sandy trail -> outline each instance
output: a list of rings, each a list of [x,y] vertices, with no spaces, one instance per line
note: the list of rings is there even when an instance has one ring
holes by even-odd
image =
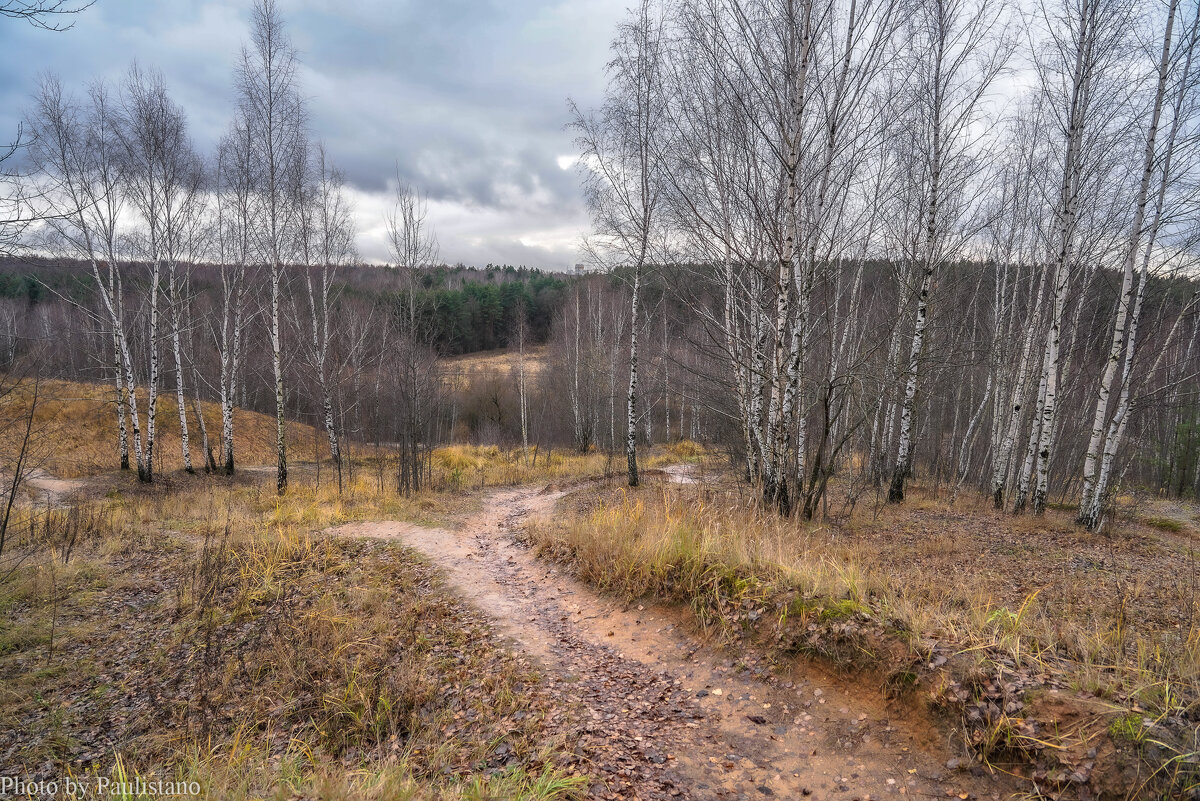
[[[66,479],[57,477],[39,468],[31,471],[24,477],[24,485],[34,493],[39,503],[57,507],[68,505],[73,496],[87,489],[90,483],[84,478],[74,478]]]
[[[347,524],[330,531],[339,535],[394,539],[421,551],[445,572],[450,585],[493,619],[497,629],[542,664],[562,699],[579,703],[584,727],[579,749],[592,756],[585,769],[602,780],[591,792],[599,798],[790,799],[1007,798],[1015,789],[1007,780],[946,769],[945,762],[957,755],[939,746],[931,730],[892,719],[874,691],[846,689],[812,671],[799,671],[789,680],[754,669],[736,669],[729,659],[697,642],[682,629],[682,615],[670,609],[627,608],[581,584],[513,539],[526,516],[548,513],[563,494],[516,488],[492,494],[483,511],[449,531],[390,521]]]

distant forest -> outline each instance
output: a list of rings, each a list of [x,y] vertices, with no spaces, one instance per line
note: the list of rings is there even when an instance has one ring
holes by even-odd
[[[421,328],[430,346],[445,357],[508,347],[513,342],[518,320],[524,319],[530,344],[543,344],[549,339],[553,316],[572,277],[531,268],[489,264],[483,268],[444,265],[422,269],[416,292]],[[97,288],[89,264],[53,259],[0,257],[0,298],[24,306],[65,303],[94,308]],[[332,292],[338,298],[358,300],[376,308],[396,313],[408,300],[395,268],[386,265],[363,265],[339,268]],[[191,268],[190,287],[193,298],[218,298],[221,288],[219,266],[200,264]]]

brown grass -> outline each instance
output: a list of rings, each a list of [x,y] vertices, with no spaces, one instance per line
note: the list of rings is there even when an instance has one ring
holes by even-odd
[[[38,465],[56,476],[67,478],[89,476],[111,472],[119,466],[115,389],[105,385],[44,379],[40,386],[37,412],[35,416],[36,434],[35,449]],[[275,417],[238,409],[234,416],[238,463],[247,466],[273,464],[275,460]],[[155,469],[161,473],[183,470],[178,411],[174,392],[160,392],[156,420]],[[315,443],[321,458],[328,458],[328,448],[322,434],[315,437],[313,426],[288,421],[288,438],[294,453],[311,460]],[[11,420],[27,414],[32,395],[32,384],[26,380],[0,401],[0,419]],[[187,405],[191,454],[196,469],[204,467],[199,427],[189,398]],[[212,444],[219,459],[220,405],[205,402],[202,407]],[[7,427],[0,435],[0,447],[11,451],[23,429],[19,427]],[[139,391],[139,407],[142,427],[145,431],[147,398],[144,391]]]
[[[511,375],[516,371],[520,354],[514,350],[503,349],[473,353],[442,359],[440,365],[442,375],[452,381],[484,376],[494,377]],[[544,370],[546,365],[547,347],[542,345],[527,348],[524,356],[527,375],[534,376]]]
[[[298,489],[280,500],[266,487],[200,478],[182,491],[138,487],[92,503],[71,527],[66,512],[10,544],[26,561],[0,580],[0,775],[118,776],[200,782],[203,798],[242,799],[295,795],[326,799],[367,798],[564,798],[576,796],[582,781],[555,766],[562,742],[543,728],[551,703],[532,667],[498,647],[482,620],[448,595],[431,569],[399,545],[331,539],[318,533],[329,523],[367,514],[422,516],[444,512],[418,497],[381,509],[365,496],[340,503]]]
[[[605,454],[594,450],[584,455],[573,449],[560,448],[554,449],[531,447],[528,456],[519,448],[507,449],[493,446],[450,445],[435,450],[432,459],[434,471],[433,479],[434,487],[443,490],[480,489],[485,487],[508,486],[538,482],[552,482],[605,474],[621,468],[622,463],[618,463]]]
[[[331,540],[321,532],[346,521],[387,518],[441,526],[476,508],[483,488],[537,481],[561,481],[613,471],[620,465],[606,455],[565,450],[453,446],[434,451],[430,487],[407,498],[396,492],[394,455],[358,448],[340,493],[327,461],[295,465],[287,495],[278,497],[267,474],[274,459],[274,419],[239,410],[237,476],[182,476],[174,396],[159,397],[158,480],[149,486],[116,471],[115,411],[108,387],[48,380],[39,386],[36,465],[60,477],[89,477],[73,510],[22,504],[0,571],[0,774],[136,777],[201,782],[203,797],[240,799],[297,795],[316,798],[570,798],[578,794],[584,777],[560,769],[569,710],[555,709],[556,725],[543,725],[553,705],[531,667],[496,646],[482,621],[446,594],[428,567],[401,546]],[[0,415],[15,420],[30,406],[30,386],[24,383],[0,403]],[[294,460],[318,433],[308,426],[289,424]],[[211,433],[216,433],[219,409],[205,403]]]
[[[690,604],[700,622],[739,644],[754,642],[782,656],[795,649],[873,672],[891,686],[919,685],[935,705],[981,716],[964,721],[970,744],[987,758],[1024,750],[1045,758],[1047,735],[1032,733],[1055,722],[1039,719],[1035,699],[1045,688],[1062,687],[1100,701],[1088,738],[1102,733],[1121,710],[1134,710],[1153,722],[1156,744],[1138,746],[1150,765],[1176,777],[1176,788],[1193,782],[1180,756],[1196,750],[1196,716],[1200,709],[1200,577],[1192,539],[1173,535],[1157,524],[1127,524],[1107,537],[1074,528],[1068,511],[1038,519],[993,513],[983,502],[961,498],[956,505],[918,494],[903,507],[864,508],[845,519],[822,524],[785,520],[761,510],[750,494],[731,484],[701,487],[661,485],[578,498],[565,513],[531,527],[531,536],[543,551],[569,563],[586,581],[628,597],[655,596]],[[1130,785],[1141,793],[1144,771]]]

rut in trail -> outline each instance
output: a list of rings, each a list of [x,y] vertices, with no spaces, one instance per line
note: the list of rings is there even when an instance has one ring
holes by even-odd
[[[338,535],[396,539],[420,551],[442,569],[455,590],[492,618],[496,628],[542,665],[558,697],[579,704],[583,732],[574,745],[588,760],[580,769],[599,779],[590,790],[596,798],[786,799],[1008,798],[1015,788],[1001,777],[979,776],[945,767],[955,754],[940,744],[929,728],[891,719],[875,691],[842,688],[812,671],[785,678],[734,667],[732,662],[688,636],[681,626],[682,616],[671,610],[631,608],[604,597],[538,558],[513,539],[525,517],[548,512],[563,494],[516,488],[489,495],[481,512],[450,531],[397,522],[352,523],[330,530]]]

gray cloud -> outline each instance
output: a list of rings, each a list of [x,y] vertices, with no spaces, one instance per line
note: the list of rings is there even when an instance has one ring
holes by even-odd
[[[435,0],[428,2],[373,0],[282,0],[283,12],[300,53],[313,134],[325,141],[333,158],[344,170],[357,198],[361,253],[367,258],[386,259],[380,231],[395,172],[427,193],[445,259],[470,263],[505,262],[560,268],[577,259],[578,239],[588,224],[575,173],[559,167],[559,158],[574,153],[571,133],[565,129],[568,95],[587,106],[596,103],[602,91],[609,39],[626,0]],[[182,0],[152,3],[100,0],[77,19],[75,29],[57,35],[12,22],[0,25],[0,132],[14,131],[41,72],[54,71],[69,86],[80,87],[95,77],[118,82],[132,59],[162,71],[177,100],[188,109],[193,135],[200,147],[210,149],[227,125],[232,105],[231,74],[248,30],[248,2]]]

